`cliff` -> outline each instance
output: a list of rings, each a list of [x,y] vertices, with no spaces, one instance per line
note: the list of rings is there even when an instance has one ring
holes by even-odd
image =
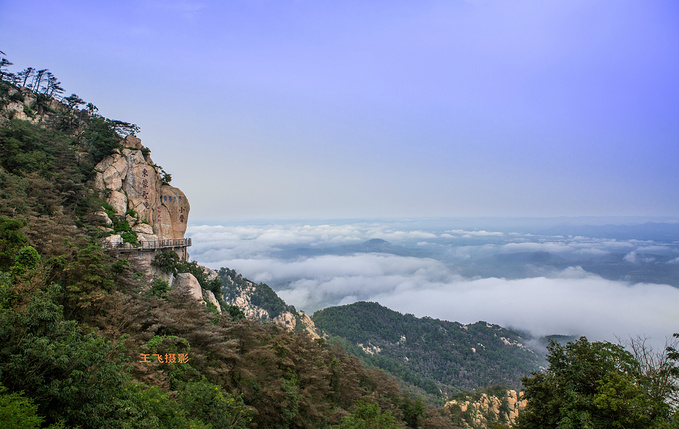
[[[527,401],[522,398],[522,393],[512,390],[506,390],[505,392],[487,393],[483,393],[475,397],[471,395],[446,402],[445,407],[450,412],[453,419],[457,424],[464,428],[474,429],[487,428],[490,423],[497,422],[507,424],[511,426],[515,423],[519,413],[527,406]]]
[[[184,238],[190,210],[190,204],[185,194],[179,189],[168,184],[167,176],[150,158],[148,149],[143,147],[140,139],[130,135],[125,138],[120,149],[115,154],[105,157],[95,168],[96,173],[94,185],[100,195],[113,209],[116,215],[129,217],[132,231],[136,232],[140,241],[178,240]],[[123,242],[123,238],[119,234],[109,237],[108,241],[113,244]]]
[[[65,105],[52,98],[42,97],[27,88],[21,87],[5,87],[6,95],[0,104],[0,124],[5,123],[12,119],[26,121],[38,126],[51,126],[58,122],[62,116],[70,111]]]
[[[225,302],[229,305],[237,306],[244,314],[248,318],[274,323],[289,330],[305,331],[313,338],[320,338],[315,325],[309,316],[302,312],[297,311],[294,306],[287,305],[267,284],[256,284],[244,278],[234,270],[223,268],[217,273],[222,282],[222,289]]]
[[[184,241],[190,209],[188,198],[181,190],[168,184],[167,174],[151,160],[149,150],[143,146],[139,138],[129,135],[121,143],[122,148],[107,156],[95,166],[94,187],[109,207],[99,213],[111,235],[105,238],[105,246],[114,249],[125,249],[126,257],[150,278],[161,277],[173,287],[186,288],[194,298],[202,302],[214,304],[220,314],[223,310],[220,300],[226,305],[237,306],[248,318],[271,322],[290,330],[306,330],[313,338],[318,338],[314,325],[309,316],[287,305],[269,289],[268,294],[263,291],[266,285],[256,285],[235,274],[221,277],[223,296],[217,297],[191,273],[179,273],[172,275],[153,266],[152,262],[160,250],[153,247],[160,246],[176,252],[182,261],[187,262],[189,257]],[[204,283],[218,278],[218,273],[206,267],[198,266],[204,271]],[[262,299],[263,293],[271,299]]]

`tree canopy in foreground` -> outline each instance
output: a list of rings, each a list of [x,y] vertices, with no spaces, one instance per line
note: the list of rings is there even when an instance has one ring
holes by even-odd
[[[622,429],[679,428],[679,421],[672,419],[673,409],[673,395],[676,391],[676,362],[665,353],[656,362],[660,365],[651,365],[640,359],[638,343],[634,355],[622,346],[606,342],[589,342],[584,336],[563,346],[553,342],[548,346],[549,369],[524,379],[525,397],[528,401],[527,407],[519,417],[517,428],[526,429],[617,428]]]

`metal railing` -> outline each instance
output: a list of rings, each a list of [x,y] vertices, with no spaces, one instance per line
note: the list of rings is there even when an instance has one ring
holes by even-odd
[[[106,243],[103,248],[124,251],[135,251],[152,250],[170,248],[177,248],[188,247],[192,245],[192,238],[184,238],[182,239],[173,239],[150,241],[138,241],[134,243],[124,242],[114,244]]]

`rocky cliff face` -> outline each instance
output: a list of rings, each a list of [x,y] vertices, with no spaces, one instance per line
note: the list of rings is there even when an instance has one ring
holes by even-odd
[[[171,286],[175,288],[182,288],[187,289],[191,297],[204,304],[209,303],[214,305],[219,313],[222,314],[222,309],[213,292],[202,288],[198,280],[190,273],[179,273],[175,276],[170,277]]]
[[[115,222],[124,217],[140,242],[152,243],[164,240],[183,240],[186,231],[190,207],[187,197],[181,190],[169,185],[164,179],[164,172],[151,161],[148,150],[142,146],[141,140],[133,136],[127,136],[122,143],[123,148],[116,153],[105,158],[95,167],[95,188],[103,199],[114,209],[115,213],[112,217],[103,210],[100,214],[109,228],[113,228]],[[237,292],[224,296],[226,304],[238,306],[247,317],[275,323],[282,327],[292,330],[306,330],[313,338],[318,338],[313,321],[308,316],[289,307],[274,294],[275,307],[282,307],[281,311],[273,310],[253,299],[259,286],[241,278]],[[222,310],[217,299],[211,291],[202,289],[195,277],[188,273],[181,273],[173,278],[167,278],[152,267],[150,263],[155,255],[153,252],[137,252],[128,254],[128,259],[135,262],[149,277],[160,276],[167,279],[173,287],[187,288],[196,300],[213,303],[221,314]],[[119,245],[125,241],[123,234],[114,234],[106,238],[107,244],[114,247]],[[218,273],[203,267],[210,278],[216,277]],[[180,257],[188,261],[188,255],[184,250]]]
[[[0,123],[10,119],[16,119],[30,122],[34,124],[43,125],[53,123],[60,113],[65,110],[65,106],[54,99],[45,100],[46,106],[49,110],[41,112],[34,111],[31,106],[35,107],[37,103],[37,95],[32,91],[27,88],[14,88],[10,87],[7,91],[10,101],[5,105],[0,107]],[[12,97],[20,95],[23,100],[12,99]]]
[[[220,271],[220,275],[222,279],[224,294],[224,299],[227,304],[239,307],[246,317],[259,320],[272,322],[284,328],[291,330],[304,330],[313,338],[320,338],[315,325],[309,316],[302,312],[297,312],[293,306],[289,306],[268,286],[264,284],[256,284],[246,279],[232,270]]]
[[[477,398],[468,398],[449,401],[445,405],[450,412],[459,419],[458,423],[464,427],[472,429],[481,428],[487,428],[490,422],[498,422],[510,425],[514,424],[519,414],[527,405],[527,401],[522,398],[522,394],[514,390],[507,390],[504,395],[497,396],[484,393]]]
[[[123,143],[124,148],[117,153],[103,159],[96,167],[95,187],[103,198],[113,207],[118,215],[130,214],[132,230],[136,232],[140,241],[152,241],[176,239],[183,239],[186,230],[190,208],[189,201],[181,190],[167,184],[158,166],[154,164],[140,140],[133,136],[127,136]],[[113,243],[118,239],[113,237],[109,241]]]

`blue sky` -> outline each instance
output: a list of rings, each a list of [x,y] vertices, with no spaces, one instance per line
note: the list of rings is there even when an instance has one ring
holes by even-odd
[[[19,70],[29,66],[51,69],[66,89],[97,105],[105,116],[138,123],[143,143],[152,149],[153,160],[164,167],[191,200],[193,222],[241,219],[436,216],[676,216],[679,212],[679,83],[679,3],[672,1],[528,1],[522,0],[328,1],[322,0],[150,1],[118,2],[0,0],[0,48]]]

